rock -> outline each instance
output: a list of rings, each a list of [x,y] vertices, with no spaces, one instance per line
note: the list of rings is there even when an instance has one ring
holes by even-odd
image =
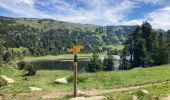
[[[77,97],[69,99],[70,100],[88,100],[84,97]]]
[[[170,95],[167,96],[162,98],[160,100],[170,100]],[[157,99],[154,99],[154,100],[157,100]],[[159,99],[158,99],[159,100]]]
[[[3,100],[3,96],[4,95],[0,94],[0,100]]]
[[[62,78],[56,79],[55,82],[63,84],[67,84],[68,83],[66,77],[64,77]]]
[[[141,90],[144,94],[148,94],[150,93],[146,90],[142,89]]]
[[[0,100],[3,100],[3,98],[4,97],[0,96]]]
[[[159,100],[159,97],[155,96],[154,95],[153,100]],[[163,100],[162,98],[161,100]],[[168,98],[167,100],[169,100]]]
[[[84,94],[84,92],[79,90],[76,92],[79,94]]]
[[[106,97],[102,96],[94,96],[92,97],[77,97],[69,99],[70,100],[108,100]]]
[[[102,96],[96,96],[92,97],[88,97],[87,100],[108,100],[106,97]]]
[[[37,91],[42,91],[42,89],[37,87],[29,87],[31,91],[34,91],[32,92]]]
[[[0,77],[4,79],[6,81],[7,81],[8,84],[11,84],[15,82],[14,80],[4,75],[1,75]]]
[[[135,95],[133,95],[132,98],[132,100],[138,100],[138,97]]]

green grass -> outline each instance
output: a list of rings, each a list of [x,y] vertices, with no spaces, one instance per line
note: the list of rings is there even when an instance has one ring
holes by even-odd
[[[79,86],[81,89],[85,89],[102,88],[114,88],[121,87],[132,86],[141,85],[145,84],[158,82],[168,80],[170,80],[170,65],[163,65],[163,66],[147,68],[135,69],[123,71],[115,71],[107,72],[89,73],[85,73],[78,76],[83,77],[88,77],[88,79],[83,83],[79,84]]]
[[[107,45],[103,46],[100,47],[112,48],[111,49],[113,50],[118,49],[116,50],[121,50],[125,47],[122,45]]]
[[[113,71],[107,72],[87,73],[82,73],[78,75],[80,80],[81,80],[78,85],[78,89],[84,90],[97,89],[117,88],[120,87],[133,86],[146,84],[164,81],[166,80],[170,80],[170,65],[165,65],[161,66],[148,68],[140,68],[131,70],[123,71]],[[66,84],[68,85],[56,84],[55,85],[54,80],[58,78],[66,76],[67,77],[69,77],[74,74],[70,71],[56,70],[41,70],[37,71],[37,75],[35,76],[23,76],[25,72],[17,69],[14,69],[12,66],[6,65],[4,65],[0,67],[0,72],[1,76],[2,74],[12,78],[16,80],[16,81],[17,82],[10,86],[3,87],[0,91],[7,92],[9,91],[13,93],[29,92],[29,88],[28,87],[32,86],[39,87],[43,89],[43,91],[59,91],[72,90],[73,88],[72,83]]]
[[[11,78],[15,80],[16,82],[11,86],[7,86],[0,89],[0,92],[9,92],[9,91],[13,93],[29,92],[29,87],[39,87],[43,89],[45,91],[56,91],[69,90],[71,87],[72,89],[71,84],[70,84],[66,86],[54,83],[55,79],[70,75],[73,74],[69,71],[65,71],[53,70],[41,70],[36,72],[38,73],[34,76],[24,76],[25,74],[26,73],[22,70],[15,69],[11,66],[7,65],[4,65],[0,67],[0,75],[6,75],[6,76]]]
[[[73,54],[64,54],[56,56],[51,55],[45,56],[34,57],[30,56],[31,57],[27,56],[29,57],[24,57],[24,61],[28,62],[32,61],[45,60],[58,60],[63,59],[61,60],[66,59],[66,60],[69,59],[73,59],[74,55],[73,57]],[[78,54],[78,58],[82,58],[86,59],[91,58],[92,54],[93,53],[88,53],[90,54]]]
[[[150,93],[148,94],[144,94],[141,90],[141,89],[139,89],[129,91],[121,92],[116,92],[107,94],[103,94],[110,100],[118,100],[116,99],[121,100],[132,100],[132,96],[134,95],[138,97],[139,99],[140,100],[148,100],[150,98],[151,100],[155,100],[152,98],[157,97],[160,99],[163,97],[165,97],[169,95],[170,95],[170,83],[168,82],[164,83],[162,83],[157,85],[147,86],[149,87],[141,88],[148,91]]]

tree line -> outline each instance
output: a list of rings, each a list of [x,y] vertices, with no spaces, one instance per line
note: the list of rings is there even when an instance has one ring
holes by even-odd
[[[152,27],[149,22],[144,22],[141,26],[137,25],[135,31],[129,36],[124,44],[125,46],[122,52],[121,59],[122,57],[121,65],[121,69],[129,69],[137,67],[145,67],[159,65],[166,64],[170,62],[170,30],[165,33],[161,32],[158,32],[152,29]]]

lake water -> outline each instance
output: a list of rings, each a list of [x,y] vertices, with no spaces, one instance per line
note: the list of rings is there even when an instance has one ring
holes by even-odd
[[[44,69],[53,70],[73,70],[73,61],[69,60],[59,59],[61,60],[42,60],[29,62],[38,66],[38,69],[42,69],[46,70]],[[78,71],[80,72],[84,72],[88,65],[89,59],[78,59]],[[115,60],[117,61],[114,61],[114,69],[117,70],[119,69],[119,60]]]
[[[65,60],[67,61],[61,60],[39,60],[41,61],[37,61],[29,62],[38,66],[38,69],[43,69],[46,70],[44,69],[53,70],[73,70],[73,61],[69,61]],[[88,66],[88,62],[90,61],[87,60],[80,60],[82,61],[78,61],[78,71],[83,72],[84,72],[86,67]]]

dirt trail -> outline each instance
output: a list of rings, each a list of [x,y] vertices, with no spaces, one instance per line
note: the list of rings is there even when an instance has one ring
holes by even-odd
[[[170,95],[167,96],[162,98],[161,100],[170,100]]]
[[[170,81],[164,81],[166,82],[161,82],[152,84],[148,84],[140,86],[126,87],[122,88],[108,89],[96,89],[88,90],[78,91],[79,94],[83,94],[85,95],[92,96],[104,94],[115,92],[120,92],[133,90],[146,87],[148,86],[157,85],[167,82],[170,82]],[[24,97],[29,97],[27,98],[32,97],[41,97],[45,99],[56,98],[61,98],[67,95],[72,95],[73,92],[71,91],[66,91],[62,92],[35,92],[25,93],[21,93],[15,96],[15,98]],[[166,100],[168,99],[163,99]]]
[[[98,95],[110,93],[115,92],[120,92],[133,90],[146,87],[148,86],[157,85],[168,82],[170,82],[170,81],[164,81],[166,82],[161,82],[150,84],[149,84],[138,86],[127,87],[121,88],[107,89],[95,89],[83,91],[80,91],[81,94],[90,95],[88,96]]]

